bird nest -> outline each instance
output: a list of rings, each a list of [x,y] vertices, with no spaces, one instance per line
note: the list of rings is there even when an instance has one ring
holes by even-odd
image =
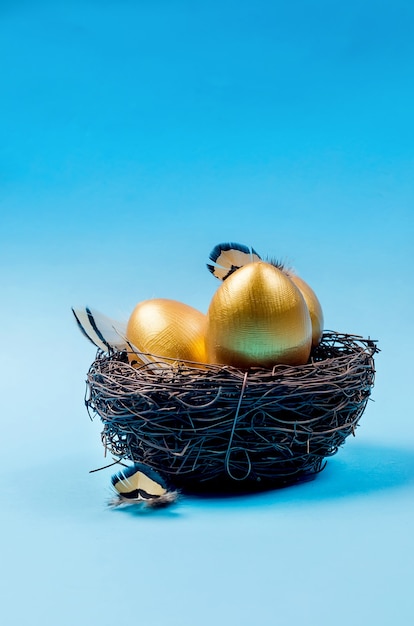
[[[195,491],[223,488],[249,490],[256,487],[281,486],[312,477],[324,467],[326,457],[333,455],[355,429],[368,401],[374,382],[374,356],[377,351],[376,342],[353,335],[325,332],[319,346],[313,350],[309,363],[301,366],[278,365],[270,369],[252,368],[246,372],[232,367],[207,365],[203,370],[188,363],[159,368],[149,365],[131,367],[124,352],[98,353],[87,374],[87,392],[85,402],[91,417],[99,415],[103,423],[102,440],[105,448],[121,461],[126,459],[147,464],[159,472],[175,487]]]

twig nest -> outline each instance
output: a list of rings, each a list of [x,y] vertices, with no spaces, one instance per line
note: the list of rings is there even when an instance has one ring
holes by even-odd
[[[312,342],[312,324],[309,310],[301,291],[284,272],[273,265],[260,261],[243,266],[228,277],[221,285],[213,296],[207,315],[206,348],[208,362],[246,368],[254,366],[271,367],[276,364],[301,365],[308,361]]]
[[[148,465],[178,488],[196,490],[236,489],[247,490],[265,486],[281,486],[313,476],[324,467],[324,459],[336,453],[347,437],[354,434],[371,392],[375,377],[374,358],[377,349],[375,341],[345,334],[324,332],[320,345],[312,351],[310,362],[301,366],[277,365],[269,369],[257,368],[246,371],[227,366],[206,365],[204,370],[185,364],[156,369],[149,365],[131,367],[124,352],[115,351],[109,355],[99,351],[88,372],[86,405],[91,416],[98,413],[103,423],[102,438],[105,448],[118,458]]]
[[[138,349],[138,354],[132,351],[127,354],[131,364],[136,365],[141,364],[139,352],[155,355],[161,360],[171,363],[171,361],[191,361],[203,363],[206,361],[205,343],[204,338],[206,322],[206,317],[203,313],[188,305],[171,299],[150,299],[142,302],[137,305],[131,315],[127,327],[127,338],[132,346]]]

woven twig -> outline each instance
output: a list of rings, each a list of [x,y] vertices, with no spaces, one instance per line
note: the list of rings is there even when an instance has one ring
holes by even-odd
[[[203,370],[184,364],[158,369],[148,366],[134,368],[129,365],[125,353],[115,352],[109,355],[99,352],[87,375],[87,391],[86,404],[91,417],[98,413],[104,425],[102,439],[105,447],[116,457],[147,463],[170,479],[176,487],[200,488],[220,483],[240,484],[244,489],[258,483],[286,484],[313,475],[322,469],[325,458],[335,454],[348,435],[353,434],[367,403],[374,381],[375,372],[373,355],[377,352],[376,342],[352,335],[326,332],[318,348],[312,353],[310,363],[297,367],[278,365],[271,370],[255,368],[246,372],[230,367],[208,366]]]

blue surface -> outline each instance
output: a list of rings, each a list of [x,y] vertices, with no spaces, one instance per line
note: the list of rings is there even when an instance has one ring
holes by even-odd
[[[412,413],[414,169],[413,164],[413,8],[409,2],[265,2],[107,1],[25,2],[0,2],[0,183],[2,295],[1,426],[1,585],[4,624],[108,625],[137,623],[149,626],[288,624],[407,626],[413,624],[414,422]],[[217,284],[204,265],[214,244],[227,240],[251,244],[260,252],[286,260],[316,289],[324,308],[327,328],[379,339],[376,386],[359,429],[315,481],[280,491],[229,499],[186,498],[170,509],[153,514],[106,509],[112,471],[88,472],[104,464],[99,422],[90,423],[83,405],[84,377],[95,352],[74,326],[69,307],[88,304],[115,318],[127,318],[136,302],[154,296],[175,298],[205,311]]]

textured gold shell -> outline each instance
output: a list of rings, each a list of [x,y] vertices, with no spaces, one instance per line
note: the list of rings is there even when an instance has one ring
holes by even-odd
[[[272,265],[264,262],[255,262],[238,269],[223,282],[212,298],[207,317],[206,345],[208,361],[214,363],[231,365],[244,368],[254,366],[270,367],[276,364],[300,365],[306,363],[310,354],[312,335],[312,327],[309,311],[301,292],[283,272]]]
[[[304,298],[309,310],[312,326],[312,346],[317,346],[321,340],[324,324],[324,319],[321,305],[313,289],[301,278],[293,273],[289,273],[288,275],[290,279],[300,290]]]
[[[206,362],[205,339],[206,316],[201,312],[188,305],[174,300],[164,299],[152,299],[141,302],[137,305],[131,315],[127,327],[127,339],[142,352],[151,354],[166,358],[166,362],[171,363],[171,360],[182,361]],[[131,362],[140,360],[134,353],[127,356]]]

